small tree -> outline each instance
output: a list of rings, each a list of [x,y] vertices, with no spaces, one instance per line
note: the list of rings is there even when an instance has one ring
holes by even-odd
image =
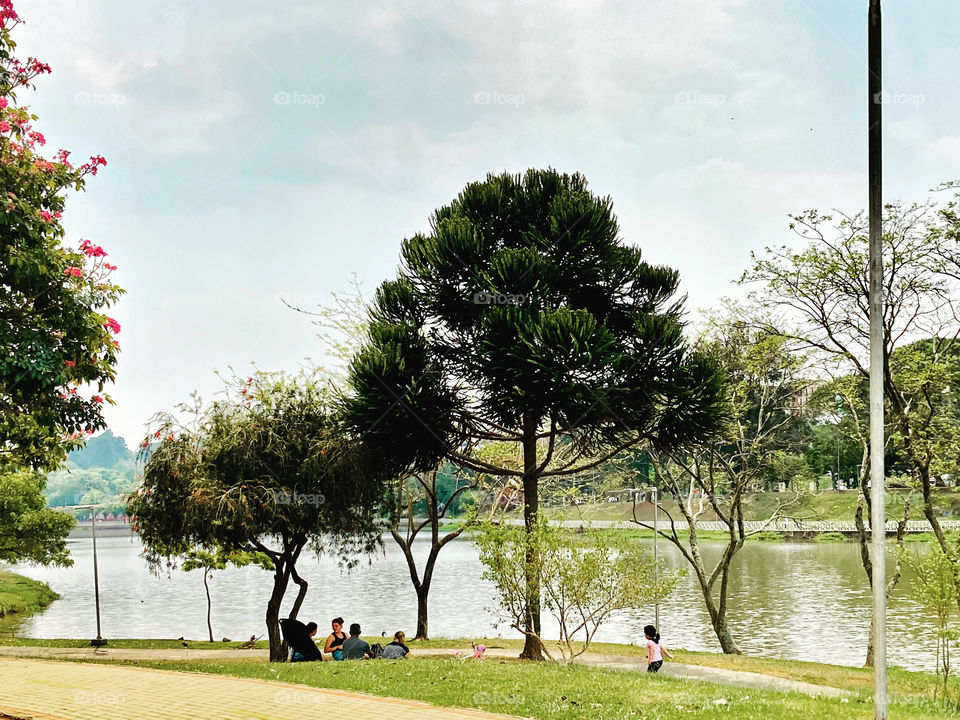
[[[937,542],[931,542],[927,553],[919,555],[908,561],[910,567],[917,576],[911,587],[911,594],[914,600],[934,616],[936,624],[935,634],[936,640],[936,673],[942,677],[942,694],[945,701],[949,701],[949,680],[951,669],[951,646],[960,639],[960,629],[954,626],[956,588],[960,578],[960,564],[944,552]]]
[[[870,542],[872,530],[871,495],[869,490],[870,472],[869,454],[870,448],[869,433],[868,382],[858,375],[848,375],[821,385],[810,398],[809,409],[814,412],[818,410],[834,416],[838,433],[848,439],[856,440],[861,450],[858,478],[858,496],[854,517],[861,562],[871,587],[873,583],[873,565],[870,550]],[[910,495],[902,502],[902,513],[897,526],[896,540],[898,549],[894,571],[888,580],[885,592],[888,599],[900,580],[902,568],[903,547],[910,510]],[[874,667],[874,628],[872,616],[864,666]],[[893,433],[885,432],[885,446],[890,448]]]
[[[428,618],[428,599],[435,567],[441,550],[467,530],[475,522],[477,506],[472,505],[457,527],[441,534],[441,520],[446,517],[452,506],[468,492],[476,489],[479,485],[479,476],[464,480],[458,472],[453,475],[460,480],[444,496],[438,482],[438,473],[445,469],[449,472],[453,468],[441,466],[430,471],[416,474],[398,481],[392,492],[393,497],[390,506],[390,534],[403,553],[417,597],[417,622],[415,639],[429,639]],[[424,529],[429,531],[430,549],[420,573],[413,551],[414,542]],[[405,528],[401,529],[401,520],[405,520]],[[417,510],[425,514],[417,518]]]
[[[296,618],[309,586],[296,570],[303,549],[337,554],[345,564],[356,563],[356,555],[378,547],[380,529],[375,515],[386,489],[370,446],[343,432],[332,409],[329,392],[311,376],[292,378],[279,374],[260,373],[229,386],[226,399],[203,408],[197,400],[194,423],[187,427],[168,415],[157,416],[158,429],[141,446],[151,451],[144,468],[142,485],[130,500],[128,510],[147,549],[147,562],[158,563],[166,556],[180,556],[197,547],[263,553],[273,564],[274,584],[265,614],[272,661],[284,661],[279,624],[280,607],[291,578],[300,588],[289,615]]]
[[[763,481],[779,451],[790,445],[802,423],[795,402],[810,383],[804,377],[803,357],[790,352],[784,340],[768,333],[754,331],[735,315],[713,321],[698,347],[714,357],[727,376],[727,422],[721,430],[685,449],[664,451],[652,446],[650,452],[658,486],[669,490],[676,498],[686,531],[678,531],[676,519],[668,512],[669,529],[658,532],[674,544],[694,571],[717,639],[724,653],[740,653],[728,622],[729,584],[734,558],[752,532],[745,530],[743,503],[746,494]],[[724,550],[712,568],[700,552],[698,526],[704,512],[711,512],[726,526]],[[781,502],[767,520],[768,525],[781,516],[785,508]],[[652,526],[638,519],[635,500],[633,522],[652,530]]]
[[[955,300],[960,289],[960,203],[956,197],[946,203],[892,204],[885,206],[882,237],[884,262],[882,284],[884,300],[883,337],[883,389],[889,424],[911,466],[911,471],[920,491],[924,513],[944,553],[957,556],[940,525],[932,495],[931,470],[938,442],[944,437],[936,428],[947,406],[933,389],[944,369],[958,353],[960,314]],[[811,211],[792,217],[791,228],[807,245],[798,250],[786,246],[766,248],[740,280],[754,286],[751,297],[771,312],[770,319],[762,324],[765,329],[818,356],[824,366],[833,366],[837,375],[854,374],[869,382],[870,319],[869,314],[869,246],[868,219],[863,212],[835,217]],[[914,347],[912,352],[895,353],[904,346]],[[929,341],[928,346],[917,345],[917,341]],[[956,599],[960,608],[960,590]]]
[[[224,570],[230,565],[237,567],[244,567],[252,564],[256,564],[268,570],[274,569],[269,557],[262,553],[212,551],[201,549],[192,549],[185,554],[181,569],[187,573],[198,569],[202,571],[207,604],[207,612],[206,616],[208,631],[209,642],[214,642],[214,637],[212,629],[212,604],[208,580],[212,578],[213,572]]]
[[[473,536],[485,569],[483,577],[493,583],[497,594],[497,613],[519,632],[528,633],[525,623],[530,603],[538,599],[559,624],[558,649],[563,660],[571,661],[587,651],[602,624],[616,614],[648,605],[665,597],[675,585],[678,575],[662,572],[658,583],[651,556],[637,544],[593,532],[575,535],[553,527],[541,515],[532,533],[517,525],[487,522],[479,525]],[[528,557],[536,558],[537,592],[531,595],[527,581]],[[538,635],[537,640],[551,658],[547,643]]]

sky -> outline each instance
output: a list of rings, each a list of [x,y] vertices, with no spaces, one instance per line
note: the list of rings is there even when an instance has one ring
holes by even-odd
[[[76,159],[102,153],[110,164],[67,204],[64,222],[70,243],[85,237],[106,248],[127,294],[112,313],[122,325],[118,379],[105,414],[110,427],[134,447],[153,413],[171,409],[196,389],[206,397],[221,386],[214,370],[295,370],[323,352],[310,318],[286,307],[329,304],[331,291],[347,290],[355,273],[367,291],[396,274],[401,240],[426,229],[430,212],[452,200],[464,185],[492,173],[548,166],[585,175],[595,193],[612,197],[624,241],[640,247],[646,260],[678,268],[691,321],[721,298],[742,292],[732,284],[763,246],[793,243],[788,216],[808,209],[856,211],[867,204],[866,0],[732,0],[504,1],[401,0],[252,2],[235,0],[19,0],[18,52],[51,63],[53,74],[39,79],[37,91],[19,96],[38,116],[50,150],[66,147]],[[950,0],[887,3],[884,9],[884,199],[923,200],[939,182],[960,178],[960,87],[955,81],[960,55],[960,3]]]

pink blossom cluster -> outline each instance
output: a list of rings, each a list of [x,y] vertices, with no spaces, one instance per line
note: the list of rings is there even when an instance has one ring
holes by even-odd
[[[12,0],[0,0],[0,28],[5,28],[14,24],[19,20],[19,17],[13,8],[13,4]]]
[[[113,318],[107,317],[103,324],[107,328],[113,332],[114,334],[118,334],[120,332],[121,328],[120,324]]]
[[[106,252],[100,245],[94,245],[90,240],[82,240],[80,246],[80,250],[89,257],[103,257],[108,256]]]

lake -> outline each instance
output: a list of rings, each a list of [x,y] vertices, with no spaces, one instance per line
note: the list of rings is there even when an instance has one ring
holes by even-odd
[[[730,597],[730,623],[740,648],[747,654],[861,666],[869,627],[870,596],[855,543],[754,543],[748,543],[737,556]],[[134,536],[98,538],[102,636],[206,639],[206,606],[201,573],[174,571],[151,574],[140,555],[140,544]],[[383,551],[349,572],[341,572],[333,558],[303,557],[299,572],[311,585],[300,619],[317,621],[323,632],[331,618],[341,614],[348,623],[361,622],[365,635],[415,630],[416,599],[402,554],[390,537],[385,537]],[[473,545],[458,539],[441,552],[430,597],[430,634],[451,637],[518,636],[505,625],[495,629],[495,618],[488,611],[493,588],[481,578],[482,569]],[[43,613],[28,619],[16,630],[18,635],[47,638],[90,638],[96,636],[91,539],[78,537],[68,544],[75,563],[71,568],[13,567],[15,571],[46,582],[62,596]],[[214,638],[244,639],[265,633],[263,618],[272,581],[270,573],[258,568],[232,568],[215,574],[211,582]],[[912,668],[934,669],[932,623],[909,598],[910,574],[906,573],[888,609],[889,663]],[[666,647],[719,651],[694,577],[689,573],[660,608],[661,630]],[[654,622],[652,607],[618,616],[600,628],[596,641],[641,642],[643,625]],[[675,569],[685,565],[675,548],[660,541],[661,558]],[[704,542],[705,559],[717,558],[722,546]],[[291,589],[286,609],[296,596]],[[924,549],[916,544],[910,552]]]

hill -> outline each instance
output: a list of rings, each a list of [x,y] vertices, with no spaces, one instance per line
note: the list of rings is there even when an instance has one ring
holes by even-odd
[[[104,503],[112,507],[121,507],[123,503],[122,496],[133,491],[137,485],[135,455],[127,446],[123,439],[107,429],[104,433],[90,439],[85,447],[69,454],[65,467],[48,475],[45,493],[49,507],[58,507],[83,504]]]
[[[90,439],[84,448],[71,452],[68,456],[68,467],[72,465],[80,469],[126,467],[133,467],[135,463],[135,453],[130,450],[122,437],[114,435],[112,431],[108,429],[102,433]]]

